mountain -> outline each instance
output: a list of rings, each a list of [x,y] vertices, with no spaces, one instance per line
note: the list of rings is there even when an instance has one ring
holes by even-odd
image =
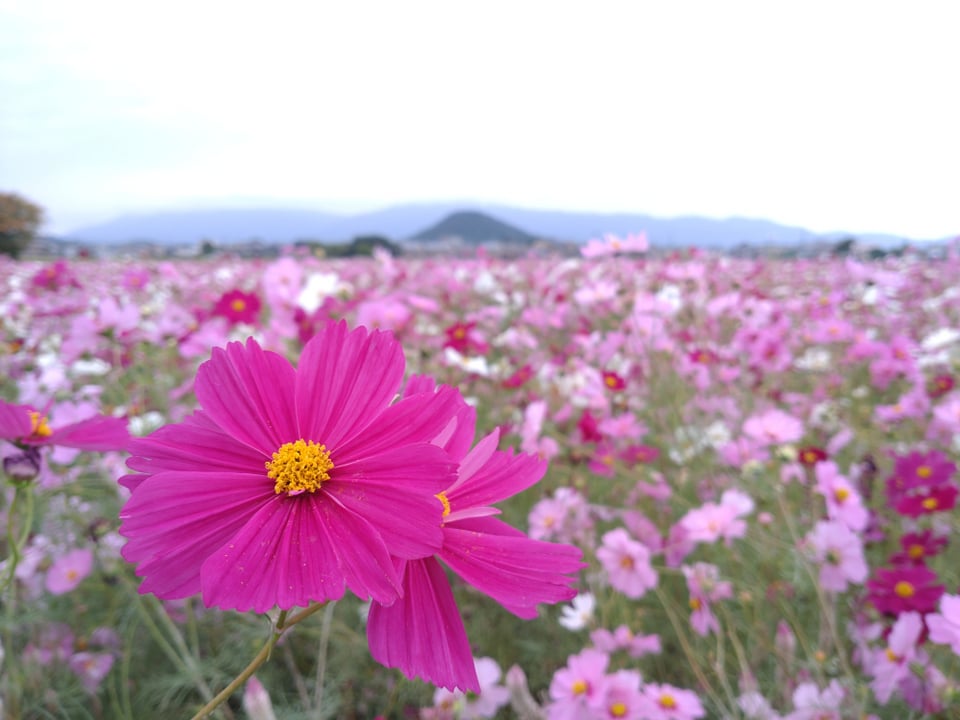
[[[441,241],[452,238],[458,238],[468,244],[478,245],[487,242],[503,242],[520,245],[531,245],[536,241],[536,237],[512,225],[503,222],[487,214],[475,211],[458,211],[447,216],[438,222],[412,236],[410,241]]]
[[[907,239],[896,236],[845,232],[817,234],[803,228],[781,225],[768,220],[739,218],[717,219],[698,217],[661,218],[642,214],[577,212],[520,208],[494,204],[459,202],[440,202],[425,204],[409,204],[349,215],[301,208],[221,209],[158,212],[124,216],[101,224],[81,228],[67,233],[65,239],[94,243],[116,243],[142,239],[164,244],[195,243],[203,239],[226,243],[257,239],[270,243],[285,243],[305,239],[333,242],[344,242],[361,235],[382,235],[395,240],[415,237],[456,214],[485,216],[492,223],[502,224],[527,236],[582,243],[606,233],[625,234],[645,231],[652,245],[663,247],[729,248],[740,245],[799,245],[815,240],[834,240],[853,235],[866,242],[886,246],[902,245]]]

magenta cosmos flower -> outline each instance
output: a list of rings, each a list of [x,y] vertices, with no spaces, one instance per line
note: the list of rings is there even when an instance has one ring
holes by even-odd
[[[455,423],[436,439],[459,463],[457,479],[438,496],[443,518],[443,544],[436,556],[413,560],[402,564],[404,598],[388,607],[375,603],[371,606],[367,627],[371,655],[384,666],[400,668],[407,676],[419,676],[437,685],[476,692],[480,690],[469,643],[445,571],[438,560],[442,560],[456,575],[523,619],[536,618],[538,603],[555,603],[573,598],[575,573],[583,567],[579,548],[535,540],[492,516],[500,513],[492,505],[534,485],[543,476],[547,464],[534,456],[497,450],[500,431],[496,430],[469,449],[474,433],[475,412],[463,403]],[[415,387],[432,395],[432,382],[419,380]]]
[[[349,588],[357,596],[390,605],[401,595],[401,577],[393,560],[426,557],[441,549],[443,507],[435,496],[455,480],[456,466],[444,449],[429,442],[447,426],[460,405],[458,391],[447,388],[393,402],[405,370],[401,345],[388,333],[359,328],[350,332],[342,321],[328,324],[305,345],[296,370],[283,356],[262,349],[253,339],[216,350],[199,369],[194,387],[201,408],[182,423],[166,426],[132,444],[128,466],[137,473],[120,479],[133,493],[121,511],[121,533],[129,539],[122,552],[144,580],[139,590],[165,598],[180,598],[200,593],[206,606],[263,612],[275,606],[284,609],[337,599]]]

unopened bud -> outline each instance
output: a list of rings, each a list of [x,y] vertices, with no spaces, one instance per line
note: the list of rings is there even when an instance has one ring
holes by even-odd
[[[41,459],[39,449],[34,447],[28,447],[22,452],[3,458],[3,472],[16,484],[25,484],[35,479],[39,474],[41,467]]]
[[[245,687],[242,703],[244,710],[250,720],[276,720],[269,694],[265,688],[254,675],[248,681]]]

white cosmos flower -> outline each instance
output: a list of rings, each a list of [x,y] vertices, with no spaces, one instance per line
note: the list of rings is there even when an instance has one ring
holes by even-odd
[[[593,621],[596,602],[593,594],[589,593],[581,593],[573,598],[570,606],[563,606],[559,623],[568,630],[575,631],[583,629]]]

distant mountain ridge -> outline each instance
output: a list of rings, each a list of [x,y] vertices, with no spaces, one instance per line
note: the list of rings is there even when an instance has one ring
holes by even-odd
[[[530,245],[537,241],[536,237],[514,226],[503,222],[485,213],[477,211],[457,211],[445,217],[437,223],[413,235],[409,240],[421,242],[442,241],[453,238],[475,245],[492,242],[501,242],[519,245]]]
[[[578,212],[530,209],[483,203],[450,202],[394,206],[374,211],[347,215],[317,210],[285,208],[185,210],[126,215],[104,223],[83,227],[65,234],[65,239],[107,244],[146,240],[162,244],[186,244],[208,239],[222,244],[258,239],[268,243],[286,243],[307,239],[325,242],[343,242],[362,235],[380,235],[399,241],[411,239],[441,223],[451,215],[462,212],[482,213],[495,222],[510,226],[532,237],[582,243],[607,233],[622,235],[644,231],[653,246],[678,247],[730,248],[739,245],[796,245],[818,240],[838,239],[850,235],[880,245],[895,246],[911,239],[890,235],[844,232],[817,234],[803,228],[783,225],[768,220],[739,218],[717,219],[694,217],[660,218],[642,214]]]

